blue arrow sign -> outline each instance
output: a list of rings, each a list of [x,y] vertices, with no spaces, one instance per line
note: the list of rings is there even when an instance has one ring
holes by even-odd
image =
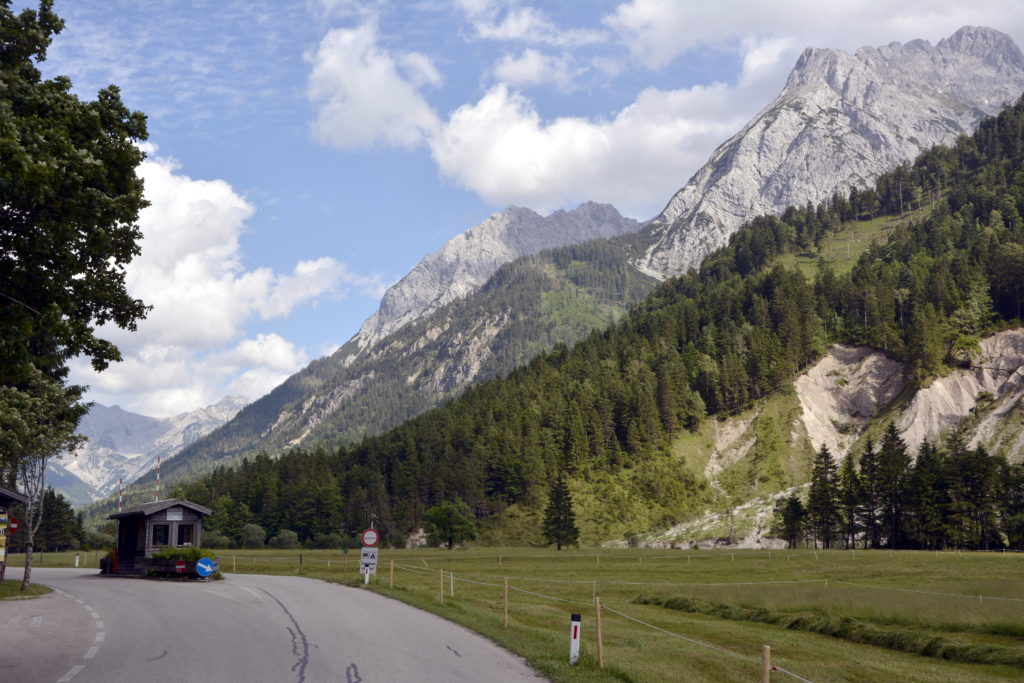
[[[199,576],[204,577],[210,576],[215,570],[215,565],[213,560],[209,558],[201,558],[196,565],[196,571]]]

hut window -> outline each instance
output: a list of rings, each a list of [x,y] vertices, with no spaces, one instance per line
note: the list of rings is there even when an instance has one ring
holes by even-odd
[[[169,542],[169,524],[154,524],[152,534],[152,544],[155,546],[166,546]]]
[[[191,546],[194,542],[194,526],[190,524],[180,524],[177,528],[177,546]]]

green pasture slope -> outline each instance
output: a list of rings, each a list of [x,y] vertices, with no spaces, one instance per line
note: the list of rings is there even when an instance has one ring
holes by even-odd
[[[456,621],[519,653],[551,679],[569,681],[756,681],[761,647],[771,645],[774,664],[808,681],[971,681],[1024,679],[1024,554],[994,553],[775,550],[767,551],[597,550],[471,548],[462,550],[380,550],[380,569],[368,588]],[[360,586],[357,551],[262,550],[217,550],[223,572],[295,574]],[[583,614],[583,657],[575,668],[567,665],[569,618],[574,611]],[[593,598],[602,600],[605,669],[597,666]],[[72,552],[45,555],[46,566],[72,565]],[[505,576],[510,582],[509,627],[503,628],[503,589]],[[801,680],[777,670],[772,681]],[[391,561],[395,564],[394,588],[388,587]],[[439,603],[443,569],[445,598]]]

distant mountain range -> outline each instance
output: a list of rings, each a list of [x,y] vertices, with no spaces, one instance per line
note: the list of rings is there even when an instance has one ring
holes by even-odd
[[[423,261],[385,294],[380,307],[354,338],[332,356],[317,361],[244,410],[217,432],[192,444],[166,465],[168,478],[192,476],[266,448],[271,453],[297,444],[351,440],[386,429],[455,395],[471,383],[510,372],[538,352],[559,343],[572,344],[593,329],[604,328],[662,279],[691,269],[751,217],[816,202],[853,187],[864,188],[880,175],[936,144],[948,144],[1024,92],[1024,56],[1009,37],[993,29],[966,27],[934,46],[922,40],[848,52],[810,48],[800,57],[783,91],[746,126],[722,145],[656,217],[642,225],[622,217],[610,206],[590,204],[545,218],[515,206],[457,237]],[[561,246],[593,238],[606,238],[585,248]]]
[[[87,442],[73,454],[67,454],[49,463],[48,483],[61,492],[76,506],[95,501],[117,492],[119,481],[122,477],[126,485],[155,466],[158,457],[166,461],[185,447],[231,419],[249,401],[240,397],[228,397],[215,404],[169,418],[153,418],[126,411],[119,407],[94,404],[79,425],[77,433],[87,437]]]

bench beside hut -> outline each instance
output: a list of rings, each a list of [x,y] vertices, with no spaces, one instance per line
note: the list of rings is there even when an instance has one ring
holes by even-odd
[[[153,557],[154,553],[170,548],[199,547],[201,543],[203,518],[213,513],[209,508],[184,499],[175,498],[142,504],[109,515],[108,518],[118,522],[116,565],[111,571],[118,574],[137,575],[142,571],[143,560]]]

